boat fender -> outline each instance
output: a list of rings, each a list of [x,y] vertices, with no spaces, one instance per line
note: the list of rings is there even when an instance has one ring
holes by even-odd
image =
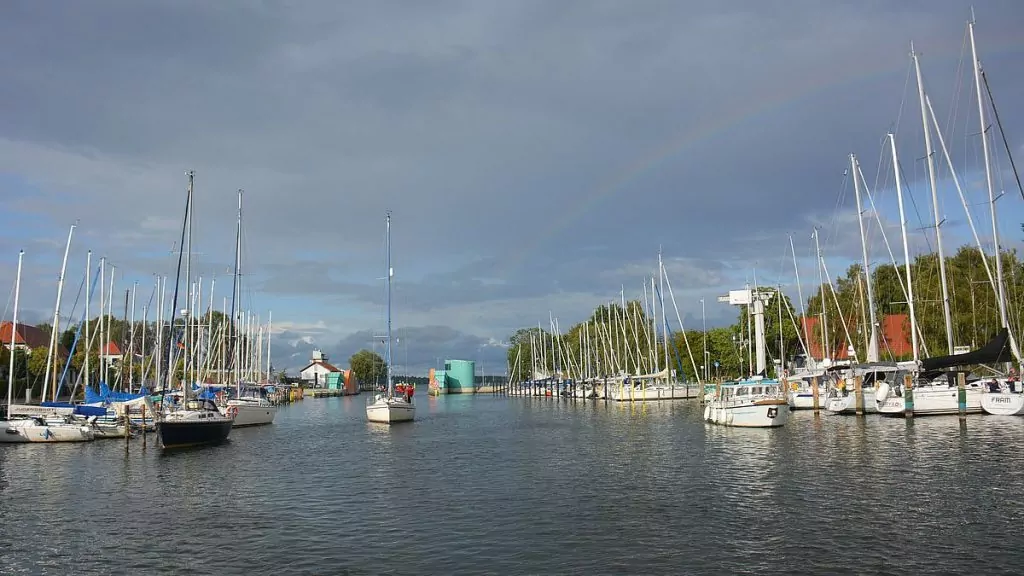
[[[876,402],[881,403],[885,402],[891,390],[890,384],[883,382],[878,385],[876,396]]]

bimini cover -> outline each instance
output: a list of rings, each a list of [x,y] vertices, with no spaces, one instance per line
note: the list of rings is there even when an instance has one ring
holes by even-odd
[[[89,404],[113,402],[127,402],[148,396],[148,392],[144,389],[138,394],[111,391],[105,382],[100,382],[98,393],[90,387],[85,387],[85,403]]]
[[[921,361],[922,372],[931,372],[959,366],[964,366],[976,364],[987,364],[1012,361],[1012,355],[1009,343],[1009,332],[1004,328],[999,331],[989,342],[979,349],[965,353],[928,358]]]

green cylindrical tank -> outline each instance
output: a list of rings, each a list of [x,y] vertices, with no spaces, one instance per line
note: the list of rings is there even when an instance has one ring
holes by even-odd
[[[446,391],[449,394],[470,394],[475,392],[474,382],[475,372],[475,362],[463,360],[446,360],[445,365],[445,371],[447,388]]]

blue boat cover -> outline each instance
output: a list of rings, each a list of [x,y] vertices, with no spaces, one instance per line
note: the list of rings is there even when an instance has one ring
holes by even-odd
[[[149,395],[144,386],[138,394],[111,391],[105,382],[99,382],[99,393],[92,390],[90,386],[85,388],[85,402],[90,404],[100,402],[106,403],[113,402],[122,402],[134,400]]]

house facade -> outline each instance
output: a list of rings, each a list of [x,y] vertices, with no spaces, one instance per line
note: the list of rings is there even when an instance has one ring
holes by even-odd
[[[879,321],[878,340],[879,357],[884,360],[901,359],[911,354],[910,331],[909,315],[905,314],[884,315]],[[808,348],[812,357],[817,360],[821,360],[825,357],[818,317],[803,318],[805,333],[809,337]],[[848,342],[843,338],[838,342],[830,342],[831,352],[826,356],[833,360],[850,360],[851,356]],[[860,326],[855,321],[848,324],[851,336],[855,339],[862,335]]]
[[[19,323],[14,327],[12,322],[3,320],[0,324],[0,342],[5,350],[10,348],[13,330],[14,347],[24,351],[29,354],[34,350],[40,348],[47,348],[50,344],[50,334],[37,327]],[[63,356],[67,356],[68,352],[64,346],[59,345],[58,350]]]
[[[335,374],[331,379],[337,381],[339,378],[344,381],[344,371],[329,363],[328,358],[321,350],[315,349],[312,355],[311,362],[299,372],[300,380],[315,388],[328,386],[329,375]]]

